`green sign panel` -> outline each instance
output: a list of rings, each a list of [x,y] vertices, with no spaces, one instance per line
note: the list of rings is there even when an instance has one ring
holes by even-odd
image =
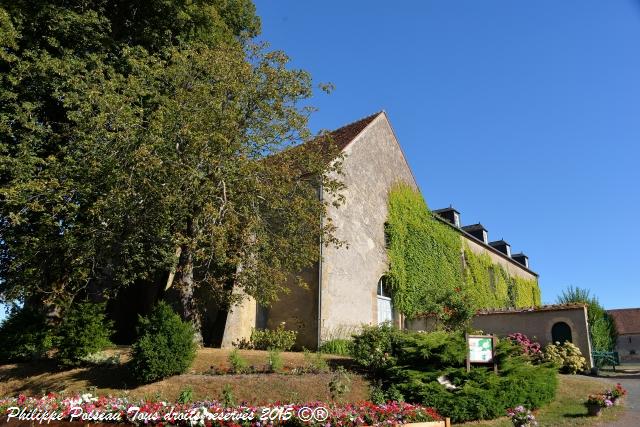
[[[490,336],[468,336],[469,356],[469,361],[472,363],[493,363],[493,338]]]

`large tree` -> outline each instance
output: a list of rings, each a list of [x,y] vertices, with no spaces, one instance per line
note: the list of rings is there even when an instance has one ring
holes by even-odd
[[[559,304],[564,304],[581,303],[586,304],[587,308],[588,321],[593,350],[598,351],[613,351],[616,345],[617,333],[615,323],[602,306],[596,296],[592,295],[588,289],[577,287],[569,286],[558,296],[556,302]]]
[[[289,148],[310,137],[306,123],[311,110],[300,103],[311,96],[311,80],[307,72],[288,68],[286,54],[255,45],[249,40],[259,32],[259,21],[249,0],[165,1],[0,1],[0,6],[0,123],[0,279],[3,300],[40,301],[54,308],[91,295],[109,297],[136,281],[176,291],[178,306],[185,317],[198,324],[196,288],[213,297],[223,306],[232,304],[236,295],[249,294],[265,305],[277,298],[289,279],[318,259],[318,241],[338,245],[330,223],[320,221],[328,202],[317,197],[320,186],[340,200],[339,162],[327,163],[327,151]]]

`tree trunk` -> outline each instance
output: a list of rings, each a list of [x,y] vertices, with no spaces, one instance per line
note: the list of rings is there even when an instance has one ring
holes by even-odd
[[[203,342],[202,331],[202,322],[200,310],[196,301],[193,271],[193,256],[191,248],[187,245],[183,245],[175,253],[180,255],[175,273],[170,272],[165,290],[167,290],[169,299],[177,312],[183,320],[191,323],[195,331],[194,340],[201,346]],[[193,236],[194,230],[193,221],[189,220],[187,226],[187,236]]]

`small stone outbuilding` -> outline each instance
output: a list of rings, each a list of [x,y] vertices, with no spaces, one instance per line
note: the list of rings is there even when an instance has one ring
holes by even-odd
[[[587,361],[589,369],[593,367],[592,352],[590,339],[586,304],[567,304],[565,305],[547,305],[536,308],[488,310],[479,312],[472,320],[473,328],[488,334],[495,334],[499,336],[506,336],[513,333],[522,333],[544,346],[551,343],[569,341],[578,347]]]
[[[640,308],[629,308],[627,309],[616,309],[607,311],[610,316],[614,319],[618,335],[616,346],[616,350],[619,354],[621,363],[636,363],[640,362]]]

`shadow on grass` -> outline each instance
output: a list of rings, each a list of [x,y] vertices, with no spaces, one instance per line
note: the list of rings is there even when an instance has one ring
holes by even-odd
[[[36,362],[16,364],[10,367],[6,366],[0,368],[0,382],[19,381],[20,385],[12,391],[16,393],[25,393],[58,391],[67,388],[67,384],[76,381],[84,381],[87,387],[118,389],[134,388],[141,385],[132,375],[129,363],[114,365],[88,365],[77,367],[61,367],[53,360],[45,360]]]
[[[575,413],[571,414],[564,414],[563,416],[566,418],[578,419],[579,418],[584,418],[591,417],[587,414],[581,413]]]

